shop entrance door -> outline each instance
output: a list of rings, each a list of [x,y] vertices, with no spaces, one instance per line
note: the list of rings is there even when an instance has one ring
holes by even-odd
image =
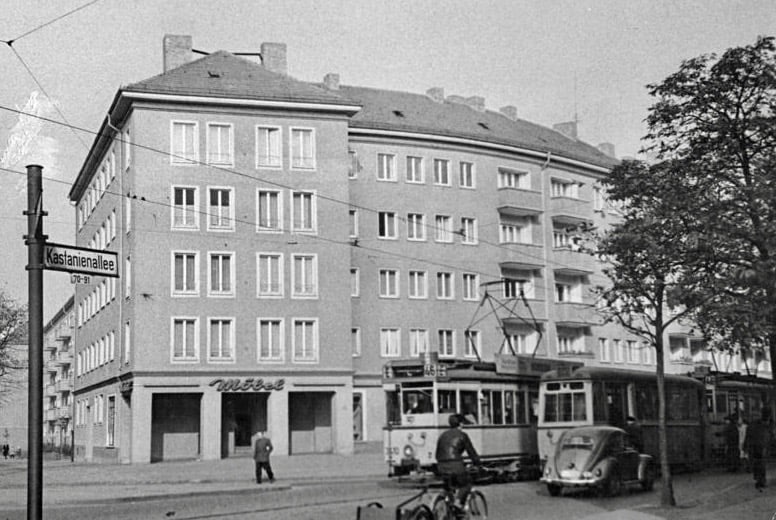
[[[289,446],[291,454],[312,453],[330,453],[333,449],[332,406],[333,392],[290,392],[289,397]]]
[[[268,393],[250,392],[244,393],[222,393],[222,423],[221,454],[222,458],[238,455],[251,454],[253,436],[259,431],[267,431],[267,407]]]

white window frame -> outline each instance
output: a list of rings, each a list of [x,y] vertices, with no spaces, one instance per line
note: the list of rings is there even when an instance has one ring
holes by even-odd
[[[462,229],[461,244],[474,245],[478,244],[478,236],[477,219],[473,217],[461,217],[461,231]]]
[[[410,269],[408,273],[408,299],[428,299],[428,273],[426,270]]]
[[[302,364],[319,363],[319,323],[318,318],[306,317],[293,317],[291,323],[292,362],[295,363]],[[296,325],[301,322],[311,322],[313,327],[312,336],[313,346],[313,356],[300,358],[297,355],[296,334]]]
[[[401,329],[397,327],[380,327],[379,332],[380,358],[396,358],[401,357]],[[395,342],[390,341],[395,339]]]
[[[256,294],[257,298],[266,299],[279,299],[284,297],[284,253],[275,251],[261,251],[256,253],[256,281],[257,279]],[[277,259],[278,269],[278,279],[277,283],[278,289],[277,291],[262,292],[262,285],[263,275],[261,262],[263,257],[271,257]]]
[[[406,164],[405,179],[405,183],[416,184],[425,184],[425,162],[422,156],[406,156],[405,166]],[[413,165],[411,168],[411,164],[418,164],[416,169]],[[410,173],[414,173],[413,177],[410,177]]]
[[[462,299],[465,301],[480,301],[479,290],[479,274],[475,273],[462,273]]]
[[[612,339],[612,348],[614,356],[614,363],[624,363],[624,358],[623,354],[624,354],[622,346],[622,340],[618,339]]]
[[[428,329],[420,328],[409,328],[409,347],[410,351],[409,353],[410,357],[417,357],[429,351],[430,350]],[[424,350],[420,348],[421,342],[424,346]]]
[[[482,348],[481,343],[482,335],[479,330],[470,330],[464,330],[463,356],[469,358],[475,358],[479,355],[482,356]],[[476,353],[471,347],[470,337],[474,339],[473,342]]]
[[[435,217],[435,241],[441,243],[453,243],[453,231],[452,216],[448,215],[437,214]]]
[[[171,185],[171,229],[181,231],[198,231],[200,228],[200,212],[199,187],[194,185]],[[184,196],[187,190],[193,190],[194,198],[192,209],[189,209],[185,203],[179,207],[176,203],[175,195],[177,189],[184,190]],[[180,211],[184,217],[191,213],[193,222],[192,224],[186,224],[176,225],[176,211]],[[129,216],[130,212],[128,208],[127,215],[127,220],[129,223]],[[184,221],[189,221],[186,217]]]
[[[281,317],[260,317],[256,319],[257,335],[257,363],[281,363],[285,361],[285,319]],[[271,349],[269,349],[270,356],[262,356],[262,323],[278,323],[278,355],[276,356],[271,355]]]
[[[289,157],[290,165],[292,170],[304,170],[308,171],[316,169],[316,133],[315,128],[309,127],[289,127]],[[298,163],[295,154],[297,144],[295,141],[295,134],[310,132],[310,144],[311,148],[310,152],[309,163],[304,160],[308,157],[302,153],[300,154],[301,164]],[[304,148],[300,151],[304,152]]]
[[[454,277],[452,272],[444,271],[438,271],[436,279],[437,279],[436,298],[439,300],[451,300],[455,299],[455,288]],[[440,282],[447,280],[449,281],[449,294],[442,290],[446,286]]]
[[[206,143],[207,163],[212,165],[225,166],[234,166],[234,129],[232,123],[216,122],[208,122],[206,128]],[[217,160],[213,160],[213,154],[211,148],[211,128],[219,128],[226,129],[227,133],[228,141],[227,145],[228,149],[225,154],[224,152],[219,150],[219,159]],[[216,145],[220,148],[221,143],[220,139]],[[220,160],[226,154],[226,160]]]
[[[207,327],[207,361],[210,363],[235,363],[236,359],[236,319],[232,316],[208,316],[206,321]],[[211,352],[214,339],[211,334],[211,327],[214,321],[225,322],[230,322],[229,338],[228,338],[231,355],[229,356],[213,356]]]
[[[284,231],[283,190],[257,188],[256,195],[256,233],[281,233]],[[277,227],[261,227],[261,202],[262,194],[273,194],[277,201]]]
[[[170,125],[170,164],[176,166],[196,166],[199,162],[199,124],[197,121],[185,120],[171,120]],[[186,127],[193,126],[193,143],[194,149],[191,158],[184,149],[182,154],[177,153],[175,149],[175,131],[176,125],[181,125]],[[185,139],[185,133],[183,137]]]
[[[380,211],[378,214],[378,238],[382,240],[398,240],[398,234],[397,230],[398,222],[397,216],[395,212],[385,211]],[[386,231],[385,235],[380,233],[381,226]],[[390,222],[387,222],[383,223],[383,219],[390,218]],[[389,223],[393,225],[388,226]]]
[[[352,357],[360,357],[362,354],[361,327],[351,327],[351,349]]]
[[[601,362],[606,363],[611,363],[611,354],[609,340],[606,338],[598,338],[599,356]]]
[[[349,234],[349,238],[358,238],[359,234],[359,224],[358,209],[349,209],[349,228],[350,226]]]
[[[378,271],[379,298],[395,299],[400,297],[399,284],[400,273],[399,269],[391,268],[379,268]]]
[[[207,293],[208,297],[223,298],[234,298],[236,294],[236,253],[233,251],[207,251]],[[213,255],[229,257],[230,259],[230,271],[229,275],[230,291],[217,291],[213,289],[212,269]]]
[[[256,125],[255,130],[255,165],[257,169],[273,169],[277,170],[283,168],[283,142],[282,127],[271,125]],[[269,137],[273,135],[273,132],[277,132],[277,143],[272,143],[271,137],[266,144],[261,142],[260,133],[262,129],[268,130],[267,135]],[[267,160],[266,164],[261,163],[262,153],[262,146],[270,153],[266,153]],[[277,150],[268,150],[275,147]],[[276,161],[272,160],[276,157]]]
[[[171,292],[171,297],[198,297],[200,294],[199,279],[199,251],[191,250],[174,250],[170,252]],[[194,255],[194,273],[195,271],[194,282],[195,288],[191,290],[176,290],[176,267],[175,263],[176,259],[176,255]],[[185,279],[185,260],[184,262],[184,281]]]
[[[426,232],[426,218],[424,213],[407,213],[407,241],[427,241]]]
[[[200,360],[200,332],[199,317],[195,316],[170,316],[170,362],[173,364],[185,364],[198,363]],[[193,357],[185,357],[179,358],[175,356],[175,324],[176,320],[194,321],[194,353]],[[184,342],[184,351],[185,349],[185,340]]]
[[[289,195],[291,204],[290,223],[291,232],[299,234],[317,234],[317,190],[292,190]],[[308,227],[297,227],[295,220],[295,216],[297,207],[297,195],[304,196],[305,201],[309,195],[310,207],[310,217],[311,221]]]
[[[360,297],[360,269],[351,267],[350,270],[350,297]]]
[[[381,152],[377,153],[377,157],[376,180],[382,182],[397,182],[396,159],[396,155],[394,154]]]
[[[208,231],[223,232],[233,232],[235,229],[235,191],[233,187],[229,186],[207,186],[206,191],[206,196],[207,200],[206,204],[207,210],[206,225]],[[225,218],[227,225],[215,225],[210,222],[214,214],[214,208],[211,204],[211,190],[225,191],[228,193],[229,201],[228,214]],[[225,219],[221,214],[220,210],[223,206],[219,204],[219,210],[216,214],[220,222]]]
[[[439,186],[451,187],[450,168],[450,160],[444,159],[434,158],[433,161],[434,181],[434,185]],[[442,177],[443,172],[446,178],[444,180]],[[440,168],[443,164],[446,168]]]
[[[476,189],[476,178],[475,163],[468,161],[459,161],[459,187],[463,189]],[[466,179],[468,176],[468,182],[464,182]],[[464,172],[465,169],[468,169],[468,172]],[[466,165],[468,168],[465,168]]]
[[[319,294],[318,259],[318,255],[311,253],[295,253],[291,255],[291,295],[292,299],[317,299]],[[312,285],[312,290],[309,292],[299,292],[297,289],[297,275],[296,262],[303,259],[308,259],[312,262],[311,273],[312,280],[310,284],[304,284],[307,285]]]
[[[455,357],[456,347],[456,331],[453,329],[437,329],[437,345],[440,358],[441,357],[446,357],[448,358]],[[445,341],[443,345],[442,337],[448,337],[449,332],[449,342],[450,352],[445,351],[444,347],[447,346]]]

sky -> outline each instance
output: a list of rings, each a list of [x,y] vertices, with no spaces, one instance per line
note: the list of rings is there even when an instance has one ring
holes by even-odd
[[[776,11],[771,0],[543,0],[329,0],[0,0],[0,195],[0,289],[21,303],[27,303],[27,253],[22,236],[26,233],[26,203],[25,165],[35,163],[44,166],[44,231],[52,243],[75,244],[75,211],[66,197],[118,88],[162,73],[162,39],[165,34],[191,34],[194,48],[203,51],[258,52],[262,41],[287,43],[288,74],[300,80],[320,82],[328,72],[338,73],[342,84],[423,93],[433,87],[443,87],[446,95],[483,96],[487,110],[514,104],[520,118],[547,126],[578,118],[580,139],[592,144],[612,142],[619,157],[638,156],[646,129],[644,121],[651,102],[646,86],[676,71],[684,59],[753,43],[759,35],[776,34]],[[51,318],[74,292],[67,273],[44,271],[44,319]],[[46,122],[11,112],[7,109],[30,111],[57,122]]]

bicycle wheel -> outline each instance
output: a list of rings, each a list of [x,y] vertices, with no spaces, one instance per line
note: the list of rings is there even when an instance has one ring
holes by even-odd
[[[453,520],[453,513],[449,504],[444,494],[439,494],[434,500],[431,508],[433,515],[434,520]]]
[[[484,520],[488,518],[488,508],[486,500],[483,494],[480,491],[472,490],[467,499],[467,504],[466,508],[468,517],[469,519]]]
[[[415,507],[411,512],[407,518],[407,520],[435,520],[433,512],[424,503]]]

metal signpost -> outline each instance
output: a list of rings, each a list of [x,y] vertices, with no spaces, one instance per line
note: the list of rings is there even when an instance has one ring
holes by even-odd
[[[72,283],[90,283],[93,276],[119,277],[118,268],[118,254],[109,251],[89,249],[46,242],[47,236],[43,234],[43,218],[46,214],[42,201],[42,165],[27,165],[27,176],[28,208],[24,213],[28,218],[28,231],[24,238],[28,248],[28,264],[29,318],[29,387],[28,410],[28,467],[27,516],[28,520],[42,520],[42,456],[43,422],[43,269],[70,272]]]

